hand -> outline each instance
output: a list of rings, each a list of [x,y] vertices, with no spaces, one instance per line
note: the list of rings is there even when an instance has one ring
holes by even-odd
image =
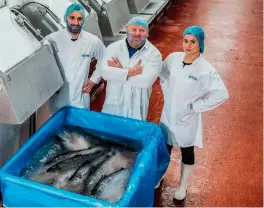
[[[143,68],[141,65],[142,61],[143,60],[139,60],[137,64],[133,67],[129,69],[128,73],[128,77],[136,76],[137,75],[142,74]]]
[[[120,68],[123,68],[117,57],[112,57],[112,59],[107,61],[108,65],[108,66]]]
[[[84,93],[90,93],[90,92],[95,84],[94,82],[89,79],[88,80],[83,86],[82,91]]]

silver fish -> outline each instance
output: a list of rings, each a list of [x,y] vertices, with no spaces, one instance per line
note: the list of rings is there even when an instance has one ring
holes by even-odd
[[[132,168],[128,168],[130,169],[120,169],[119,171],[115,172],[100,180],[96,186],[93,192],[93,196],[98,199],[114,203],[120,200],[124,193],[132,170]]]
[[[91,147],[87,149],[77,151],[73,151],[65,153],[58,155],[55,157],[46,162],[45,165],[47,167],[51,167],[61,162],[70,158],[72,158],[76,156],[87,155],[93,154],[98,152],[101,151],[105,150],[105,148],[96,146],[98,147]]]
[[[69,178],[69,182],[66,188],[68,190],[73,191],[77,193],[82,193],[85,187],[85,183],[87,178],[91,173],[95,171],[95,170],[100,164],[104,163],[107,159],[113,155],[113,152],[109,152],[99,157],[93,161],[91,162],[89,161],[83,164],[82,166],[78,168],[74,174]]]
[[[92,146],[91,141],[88,140],[82,132],[72,131],[66,128],[64,128],[64,129],[56,134],[55,137],[63,146],[63,147],[69,151],[76,151],[86,149]]]
[[[91,195],[94,188],[99,181],[103,178],[123,168],[126,169],[132,167],[134,163],[136,156],[136,154],[132,152],[124,152],[118,151],[120,152],[116,152],[116,154],[111,157],[98,168],[95,173],[92,174],[87,180],[85,188],[85,191],[84,191],[86,195]]]
[[[56,180],[56,179],[59,175],[59,172],[55,172],[47,173],[45,168],[41,167],[43,168],[39,168],[38,171],[28,178],[30,180],[41,183],[48,185],[52,185]]]
[[[47,169],[47,172],[64,172],[70,169],[75,169],[75,170],[81,166],[84,162],[90,161],[90,162],[94,160],[98,157],[108,152],[106,151],[108,150],[102,150],[104,151],[93,153],[95,154],[78,155],[71,158],[69,158],[65,160],[54,165]]]
[[[52,184],[51,185],[57,188],[59,188],[67,190],[67,188],[64,188],[68,185],[69,179],[74,173],[77,170],[74,168],[67,170],[61,173],[58,177],[54,178],[54,180]]]
[[[74,156],[76,157],[69,158],[50,167],[48,166],[44,166],[40,167],[36,173],[32,175],[29,179],[35,181],[49,185],[52,185],[58,188],[62,188],[67,185],[70,178],[83,163],[91,162],[95,160],[97,158],[107,153],[108,152],[104,149],[103,151],[99,151],[92,154],[80,155]]]

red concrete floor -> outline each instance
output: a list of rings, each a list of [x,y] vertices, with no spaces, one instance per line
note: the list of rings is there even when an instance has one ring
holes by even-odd
[[[173,193],[179,181],[180,162],[178,149],[173,151],[169,168],[161,188],[155,194],[155,206],[168,207],[180,206],[203,207],[215,206],[228,207],[263,207],[263,152],[262,129],[263,113],[262,109],[263,101],[262,81],[263,77],[262,71],[263,63],[263,11],[262,0],[176,0],[167,13],[151,32],[150,41],[156,45],[165,59],[170,52],[181,51],[182,34],[185,28],[191,25],[199,25],[203,27],[206,33],[205,50],[204,55],[218,71],[225,83],[230,93],[230,99],[217,109],[203,114],[204,124],[204,149],[195,149],[196,157],[196,167],[189,181],[190,186],[187,197],[184,202],[176,202],[172,200]],[[158,123],[163,103],[161,90],[158,81],[154,85],[149,110],[148,121]],[[92,110],[100,111],[103,103],[104,93],[91,105]]]

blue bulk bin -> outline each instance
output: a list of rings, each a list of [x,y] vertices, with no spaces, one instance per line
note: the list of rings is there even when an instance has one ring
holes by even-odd
[[[139,206],[141,207],[152,206],[154,202],[154,187],[165,172],[169,163],[169,155],[164,141],[164,137],[159,126],[153,123],[124,118],[116,116],[70,107],[62,109],[50,118],[21,148],[3,167],[0,171],[1,189],[3,200],[3,204],[7,207],[38,207],[42,206],[65,207],[134,207]],[[116,203],[111,203],[99,200],[91,197],[85,196],[32,181],[19,177],[21,171],[39,148],[43,146],[51,136],[53,134],[64,127],[66,125],[70,125],[79,127],[99,135],[102,139],[114,141],[123,144],[128,144],[132,147],[141,149],[137,157],[125,192],[120,200]]]

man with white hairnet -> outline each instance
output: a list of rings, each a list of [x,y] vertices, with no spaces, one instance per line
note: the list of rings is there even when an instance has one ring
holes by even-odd
[[[107,80],[106,98],[103,107],[102,112],[115,115],[142,120],[146,120],[151,93],[153,84],[156,80],[161,70],[162,62],[162,58],[158,49],[147,40],[149,33],[148,25],[145,21],[138,17],[133,17],[128,23],[126,27],[127,37],[108,46],[102,64],[102,77]]]
[[[89,94],[94,85],[99,82],[101,78],[99,66],[102,60],[105,49],[105,47],[99,38],[94,35],[84,31],[82,29],[85,23],[85,12],[83,7],[79,4],[71,4],[67,9],[64,16],[67,27],[66,29],[51,34],[46,37],[49,40],[55,42],[59,59],[63,68],[64,84],[62,88],[50,99],[50,110],[52,114],[61,108],[67,106],[72,106],[82,108],[89,108],[90,104],[90,98]],[[97,66],[90,79],[88,79],[90,65],[92,58],[97,59]]]

